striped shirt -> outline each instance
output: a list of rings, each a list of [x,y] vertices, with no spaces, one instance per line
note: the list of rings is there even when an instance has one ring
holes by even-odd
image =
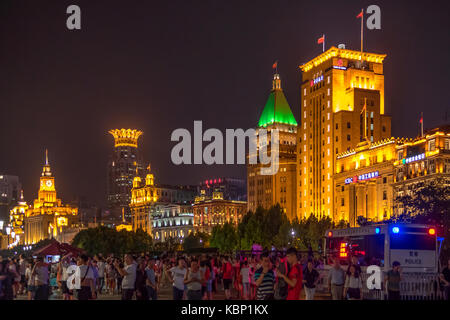
[[[272,270],[269,270],[264,276],[263,280],[259,287],[257,289],[256,299],[259,300],[264,300],[269,296],[273,296],[274,292],[275,275],[274,274]],[[254,277],[256,282],[256,280],[260,277],[263,270],[263,268],[259,268],[255,273]]]

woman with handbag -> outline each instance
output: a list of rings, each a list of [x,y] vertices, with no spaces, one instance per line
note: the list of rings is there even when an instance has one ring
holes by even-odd
[[[94,274],[92,267],[88,263],[89,258],[85,255],[81,255],[78,260],[78,264],[79,274],[81,278],[80,283],[80,287],[77,291],[78,300],[85,300],[96,299],[95,289]]]
[[[352,264],[349,268],[349,270],[345,281],[344,290],[344,297],[345,297],[349,300],[362,300],[362,296],[361,292],[362,286],[362,281],[360,276],[356,269],[355,265]]]

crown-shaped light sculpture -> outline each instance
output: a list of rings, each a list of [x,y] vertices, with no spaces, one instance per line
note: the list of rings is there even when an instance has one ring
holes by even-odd
[[[115,147],[124,146],[128,146],[137,148],[137,141],[139,137],[143,134],[143,132],[135,129],[114,129],[109,131],[110,134],[113,135],[115,142]]]

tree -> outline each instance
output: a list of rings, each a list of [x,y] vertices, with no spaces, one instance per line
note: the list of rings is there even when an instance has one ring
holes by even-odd
[[[209,235],[205,233],[199,232],[195,233],[191,233],[184,239],[183,244],[183,250],[188,251],[195,249],[201,248],[205,248],[208,244],[209,239]]]
[[[150,236],[142,230],[138,230],[135,232],[131,232],[124,230],[118,231],[112,228],[102,226],[95,228],[91,228],[80,231],[74,238],[72,244],[84,250],[91,255],[101,253],[105,255],[113,253],[114,254],[121,255],[127,253],[137,253],[146,252],[152,250],[152,240]]]
[[[235,227],[231,224],[227,222],[222,226],[215,226],[212,231],[210,245],[217,248],[222,252],[231,252],[237,248],[238,242],[238,236]]]
[[[433,181],[420,183],[416,185],[413,192],[396,198],[396,202],[400,204],[403,209],[402,214],[391,218],[389,222],[407,222],[421,224],[429,224],[437,227],[439,235],[444,238],[441,256],[445,258],[450,256],[450,187],[441,178]]]

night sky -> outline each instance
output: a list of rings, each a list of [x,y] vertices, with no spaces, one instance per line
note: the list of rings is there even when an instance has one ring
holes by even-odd
[[[387,114],[392,115],[392,136],[417,136],[419,113],[424,112],[424,126],[430,128],[450,121],[449,90],[450,71],[448,1],[250,1],[214,0],[120,1],[104,0],[38,1],[2,0],[0,6],[0,173],[18,175],[23,183],[26,200],[30,202],[37,196],[39,178],[47,147],[59,195],[66,202],[77,196],[86,196],[92,202],[101,205],[105,203],[106,167],[108,156],[113,151],[113,138],[106,131],[115,128],[136,128],[145,132],[139,141],[145,160],[151,162],[157,183],[174,184],[196,184],[203,179],[222,176],[245,177],[245,166],[176,166],[171,164],[170,151],[174,144],[170,140],[170,133],[177,128],[186,128],[193,132],[193,120],[203,120],[203,128],[248,128],[256,125],[271,88],[272,64],[277,59],[283,89],[299,123],[301,75],[298,66],[322,52],[322,46],[315,43],[324,32],[326,36],[326,48],[343,43],[350,49],[360,50],[360,20],[355,18],[362,8],[375,3],[381,7],[381,30],[365,30],[365,50],[388,55],[385,61],[385,102]],[[70,32],[66,27],[66,8],[71,4],[80,5],[82,13],[82,30]]]

